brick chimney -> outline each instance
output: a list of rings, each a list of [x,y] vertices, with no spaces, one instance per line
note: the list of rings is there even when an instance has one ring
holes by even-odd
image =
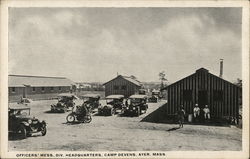
[[[223,59],[220,59],[220,73],[219,77],[222,78],[223,78]]]

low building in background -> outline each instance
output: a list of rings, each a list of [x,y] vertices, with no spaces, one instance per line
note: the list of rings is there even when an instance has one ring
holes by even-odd
[[[34,100],[51,99],[57,97],[58,94],[63,93],[70,92],[74,92],[76,87],[75,88],[75,83],[71,81],[71,80],[64,77],[52,77],[38,76],[18,75],[9,75],[8,78],[8,88],[9,100],[10,102],[19,101],[22,97],[27,98],[33,99]]]
[[[127,76],[118,75],[117,77],[105,83],[104,82],[105,88],[105,96],[118,94],[120,95],[124,95],[126,98],[134,94],[138,94],[140,89],[142,88],[142,83],[136,79],[132,76],[129,77]]]

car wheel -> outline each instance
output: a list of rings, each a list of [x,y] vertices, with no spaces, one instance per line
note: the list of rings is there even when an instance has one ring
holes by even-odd
[[[75,120],[75,116],[73,114],[69,114],[66,118],[67,122],[69,123],[73,123]]]
[[[18,134],[20,134],[20,137],[23,139],[27,138],[27,133],[26,129],[24,125],[21,125],[18,130]]]
[[[45,136],[47,132],[47,130],[46,126],[44,126],[41,131],[43,137],[44,136]]]
[[[112,108],[110,110],[110,114],[112,117],[115,113],[115,110],[116,109]]]

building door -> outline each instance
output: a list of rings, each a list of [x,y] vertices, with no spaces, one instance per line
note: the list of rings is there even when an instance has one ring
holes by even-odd
[[[206,104],[208,104],[208,99],[207,94],[208,94],[206,90],[199,90],[198,93],[198,102],[199,106],[201,109],[205,107]]]

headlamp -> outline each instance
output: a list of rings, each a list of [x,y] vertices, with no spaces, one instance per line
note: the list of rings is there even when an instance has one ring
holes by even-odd
[[[28,124],[32,124],[32,120],[30,118],[28,121]]]

